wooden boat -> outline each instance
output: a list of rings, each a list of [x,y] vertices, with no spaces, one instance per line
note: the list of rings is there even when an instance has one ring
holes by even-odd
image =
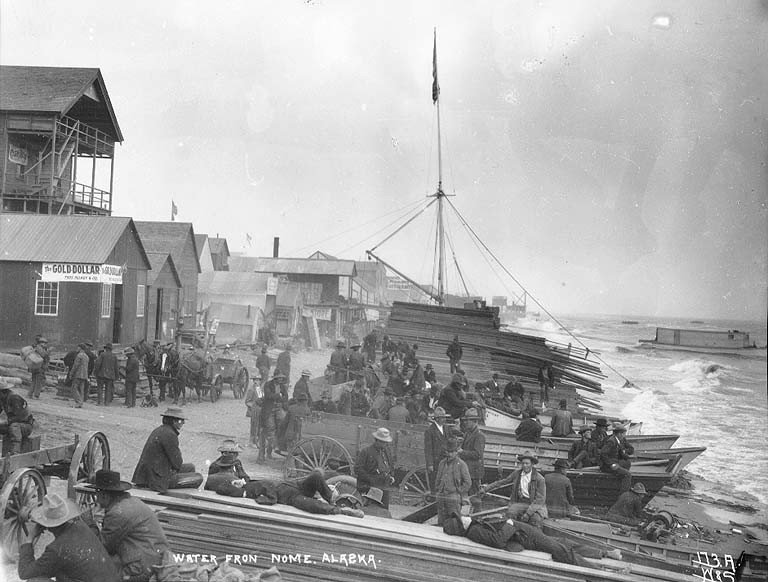
[[[678,439],[679,435],[672,434],[668,435],[630,435],[626,438],[632,445],[636,452],[642,452],[667,449],[671,448]],[[573,443],[578,440],[578,436],[572,437],[557,437],[545,436],[537,446],[544,447],[549,446],[556,449],[568,451]],[[503,429],[486,426],[480,427],[487,439],[505,439],[508,441],[517,441],[513,430]],[[532,447],[537,443],[529,443]]]
[[[485,426],[496,428],[506,429],[514,431],[519,425],[523,418],[486,404],[485,409]],[[621,422],[627,430],[627,435],[639,435],[641,431],[643,423],[635,423],[628,420],[613,418],[607,418],[608,423]],[[574,425],[583,424],[592,424],[601,416],[592,412],[580,411],[574,414]],[[544,427],[543,434],[547,434],[550,430],[550,426],[552,417],[548,412],[543,412],[537,416]]]
[[[172,490],[167,496],[150,491],[133,489],[132,494],[155,509],[173,552],[178,555],[196,555],[215,556],[218,563],[229,560],[234,567],[251,574],[275,565],[286,579],[300,582],[317,580],[347,582],[362,580],[394,582],[417,582],[483,580],[488,582],[512,580],[539,582],[543,580],[611,582],[638,582],[670,579],[668,573],[638,565],[629,567],[607,560],[594,560],[595,568],[584,568],[555,562],[542,552],[508,552],[476,544],[462,537],[448,536],[436,527],[374,517],[356,518],[339,515],[314,515],[285,505],[259,506],[249,499],[223,497],[208,491]]]
[[[750,350],[757,349],[756,344],[750,340],[749,333],[736,330],[691,330],[672,328],[665,328],[657,327],[655,339],[639,339],[640,347],[657,349],[719,354],[737,353],[743,350]]]

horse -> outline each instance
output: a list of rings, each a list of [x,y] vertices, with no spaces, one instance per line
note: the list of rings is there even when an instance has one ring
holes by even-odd
[[[194,388],[199,404],[203,391],[203,381],[210,383],[212,378],[213,366],[213,359],[199,348],[181,358],[175,383],[174,404],[178,402],[179,394],[182,398],[182,404],[186,404],[186,387]]]

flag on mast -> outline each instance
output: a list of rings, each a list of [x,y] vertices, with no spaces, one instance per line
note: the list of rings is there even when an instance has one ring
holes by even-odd
[[[175,221],[175,217],[178,213],[178,208],[174,201],[172,199],[171,216],[171,221]]]
[[[434,31],[433,58],[433,75],[432,94],[433,104],[436,103],[439,97],[440,90],[438,82],[437,62],[436,49],[436,28]]]

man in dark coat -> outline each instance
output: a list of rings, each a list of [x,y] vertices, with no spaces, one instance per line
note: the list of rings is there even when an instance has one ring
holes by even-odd
[[[313,406],[313,410],[328,413],[334,414],[338,414],[338,410],[337,406],[331,399],[331,395],[329,391],[325,390],[321,395],[321,399],[319,402],[315,402]]]
[[[81,510],[73,501],[63,498],[55,493],[48,493],[44,498],[42,504],[31,511],[30,520],[26,526],[27,532],[21,540],[19,551],[18,570],[19,579],[50,579],[54,577],[59,581],[108,582],[122,582],[122,578],[115,564],[102,544],[93,532],[79,517]],[[36,561],[34,543],[46,528],[54,535],[54,540],[48,544],[40,557]]]
[[[91,527],[100,539],[106,551],[118,561],[123,580],[134,582],[148,582],[153,574],[153,567],[161,564],[163,555],[170,547],[154,511],[142,501],[130,495],[131,484],[121,480],[118,472],[102,469],[97,471],[93,482],[81,487],[88,491],[95,491],[97,504],[105,511],[100,531],[94,522]]]
[[[97,405],[105,404],[108,405],[112,402],[113,397],[114,383],[118,376],[118,363],[117,358],[112,351],[113,347],[111,343],[106,343],[103,350],[96,359],[94,370],[97,382]]]
[[[261,388],[268,381],[269,377],[269,372],[272,364],[270,358],[267,353],[267,348],[262,346],[260,355],[257,358],[255,364],[256,367],[259,371],[261,378]]]
[[[366,360],[364,354],[360,352],[360,344],[355,344],[351,346],[351,352],[348,357],[348,367],[350,376],[350,380],[355,380],[363,377],[363,372],[365,368]]]
[[[499,373],[492,373],[492,379],[486,382],[483,386],[486,398],[493,400],[500,400],[503,396],[501,387],[499,383]]]
[[[574,469],[579,469],[586,467],[597,466],[599,451],[594,443],[591,439],[592,433],[592,429],[587,425],[583,425],[579,428],[580,440],[573,443],[568,454],[568,460]]]
[[[562,518],[567,517],[573,514],[577,514],[574,501],[572,484],[566,474],[569,464],[565,459],[557,459],[554,464],[555,471],[545,476],[546,494],[546,503],[549,516],[553,518]]]
[[[332,352],[328,366],[329,369],[332,375],[332,379],[331,383],[335,385],[345,382],[347,379],[347,357],[345,351],[345,346],[344,342],[338,341],[336,347],[336,349]]]
[[[276,452],[289,451],[297,441],[300,433],[300,425],[302,420],[312,413],[308,405],[308,395],[302,392],[296,396],[293,403],[289,404],[286,414],[282,421],[277,433],[277,440],[279,448]]]
[[[280,371],[285,378],[285,381],[288,385],[290,382],[291,364],[291,346],[290,344],[286,346],[284,351],[279,354],[276,362],[276,366],[275,370]]]
[[[428,363],[425,367],[424,374],[424,380],[430,383],[430,385],[434,385],[437,381],[435,372],[432,364]]]
[[[428,481],[430,491],[434,492],[434,488],[437,474],[437,469],[441,460],[446,457],[446,451],[447,441],[450,437],[450,428],[445,425],[447,415],[444,409],[438,406],[434,411],[434,419],[424,433],[424,448]]]
[[[10,388],[0,388],[0,413],[5,412],[7,419],[7,425],[0,427],[0,434],[4,434],[4,438],[8,438],[11,446],[7,449],[10,455],[15,455],[21,453],[23,440],[30,436],[34,426],[34,421],[32,416],[28,409],[27,401],[22,397],[12,392]]]
[[[298,395],[303,394],[307,395],[307,401],[310,408],[312,408],[312,399],[308,383],[311,373],[308,369],[302,370],[300,378],[294,386],[292,397],[297,400]]]
[[[465,427],[464,438],[459,456],[467,464],[471,479],[471,486],[469,492],[470,496],[478,493],[484,473],[483,459],[486,439],[484,434],[478,429],[478,422],[480,418],[478,411],[474,408],[470,408],[466,412],[463,418]]]
[[[404,404],[405,401],[403,397],[395,397],[395,404],[387,412],[387,418],[389,421],[401,423],[408,423],[412,422],[409,411]]]
[[[395,483],[394,470],[388,449],[388,445],[393,442],[389,429],[380,428],[373,432],[374,443],[362,449],[359,454],[355,466],[357,481],[356,485],[357,491],[361,494],[367,493],[372,486],[383,490],[382,505],[388,509],[389,505],[389,488]]]
[[[87,397],[90,386],[88,369],[89,365],[88,355],[86,353],[86,345],[82,343],[78,345],[78,351],[76,355],[71,369],[69,375],[72,381],[72,392],[75,402],[75,407],[81,408],[83,401],[87,400]]]
[[[43,362],[40,367],[31,371],[31,385],[28,394],[28,398],[39,398],[41,391],[45,384],[45,375],[50,361],[50,357],[48,349],[48,340],[40,335],[35,341],[33,348],[36,353],[42,358]]]
[[[516,438],[518,441],[539,443],[543,427],[536,417],[536,413],[535,410],[528,410],[523,412],[523,419],[515,430]]]
[[[136,406],[136,387],[139,381],[139,362],[132,347],[123,350],[127,357],[126,365],[125,392],[125,406],[131,408]]]
[[[595,428],[592,432],[591,438],[595,445],[599,453],[599,451],[608,439],[608,435],[607,431],[608,423],[606,418],[598,418],[595,422]]]
[[[549,400],[549,393],[550,389],[554,389],[555,383],[555,375],[551,363],[545,362],[538,371],[538,379],[540,386],[540,399],[543,407],[547,407]]]
[[[480,487],[480,494],[512,484],[507,510],[507,517],[525,522],[539,529],[543,527],[543,520],[548,517],[546,502],[546,486],[544,478],[533,466],[539,462],[535,454],[527,451],[517,457],[522,467],[514,471],[507,477]]]
[[[620,422],[613,423],[613,432],[603,445],[599,452],[600,466],[601,470],[621,476],[621,491],[625,492],[630,490],[632,476],[629,470],[631,466],[630,455],[634,454],[634,447],[625,439],[626,429]]]
[[[459,336],[455,335],[451,343],[446,350],[446,355],[448,356],[450,365],[450,373],[454,374],[460,369],[460,365],[463,354],[463,350],[461,345],[459,342]]]
[[[465,398],[463,394],[464,378],[460,373],[453,374],[451,383],[443,389],[439,400],[439,404],[452,418],[457,419],[461,418],[467,409],[473,407],[476,403],[469,399]]]
[[[350,393],[350,407],[352,416],[366,417],[371,409],[371,401],[366,389],[361,378],[355,381],[353,389]]]
[[[203,476],[195,472],[195,466],[189,463],[183,463],[182,455],[179,446],[178,436],[186,418],[184,412],[179,408],[172,407],[167,409],[162,415],[162,425],[155,429],[149,436],[145,444],[131,481],[138,487],[147,488],[160,492],[164,492],[171,488],[196,488],[203,482]]]
[[[378,337],[377,330],[373,329],[370,333],[365,336],[363,340],[363,346],[367,362],[373,364],[376,360],[376,348],[378,341]]]
[[[97,357],[96,353],[94,351],[94,344],[89,340],[85,342],[86,349],[85,351],[89,362],[88,367],[88,373],[89,377],[93,376],[94,372],[95,364]]]
[[[566,437],[574,433],[573,426],[573,420],[572,413],[567,410],[567,400],[561,399],[559,402],[559,408],[552,416],[551,422],[552,436],[555,437]]]
[[[627,525],[636,526],[643,522],[645,518],[643,510],[644,506],[643,499],[647,492],[643,483],[636,483],[630,490],[621,494],[614,505],[610,508],[606,516],[607,520]]]
[[[250,480],[250,478],[244,469],[238,454],[243,451],[234,439],[225,439],[222,444],[217,450],[222,454],[209,465],[208,476],[204,488],[207,490],[215,490],[220,483],[225,482],[240,481],[239,485],[242,486]]]
[[[282,415],[280,412],[283,400],[281,387],[285,380],[285,376],[276,368],[274,377],[264,384],[263,393],[263,402],[261,408],[260,426],[259,433],[259,446],[258,461],[268,460],[272,459],[272,452],[276,445],[275,439],[277,427],[282,419]]]

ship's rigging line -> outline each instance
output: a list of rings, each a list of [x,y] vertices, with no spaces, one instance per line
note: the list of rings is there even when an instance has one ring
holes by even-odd
[[[620,377],[625,380],[625,387],[637,387],[634,383],[608,363],[597,353],[593,351],[568,329],[533,296],[496,256],[486,244],[480,238],[451,201],[447,198],[447,202],[459,218],[461,222],[467,230],[479,243],[513,281],[533,300],[535,304],[551,318],[565,332],[587,351],[587,358],[590,353],[601,362]]]

